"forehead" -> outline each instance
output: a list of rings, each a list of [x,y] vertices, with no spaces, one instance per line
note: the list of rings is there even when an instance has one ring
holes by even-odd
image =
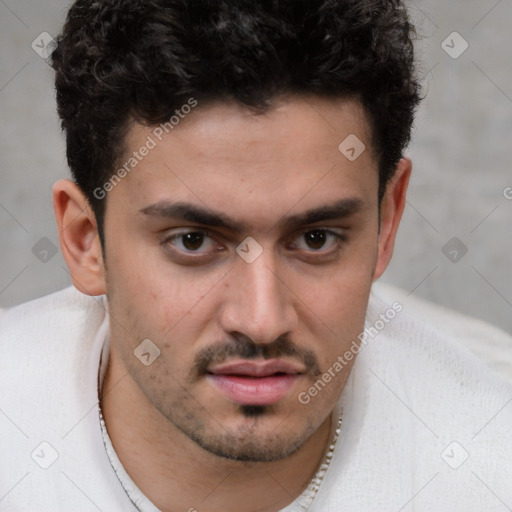
[[[128,134],[126,143],[130,147],[136,146],[142,135],[151,134],[158,144],[162,142],[172,144],[174,140],[183,150],[192,149],[197,157],[208,154],[227,159],[231,157],[251,159],[256,155],[261,162],[266,155],[273,158],[285,157],[289,159],[293,151],[296,159],[307,156],[311,149],[317,152],[323,149],[329,152],[338,149],[337,141],[341,142],[347,135],[355,134],[370,148],[371,136],[367,115],[360,103],[350,99],[328,99],[312,96],[283,98],[270,109],[263,113],[255,113],[244,106],[231,102],[216,102],[203,105],[197,102],[197,106],[191,110],[185,103],[180,116],[172,115],[169,122],[165,122],[158,126],[146,127],[134,124]],[[240,150],[240,144],[245,144],[243,154]],[[258,143],[264,146],[253,146]]]
[[[110,194],[109,200],[122,196],[124,204],[142,208],[154,203],[171,199],[202,204],[220,211],[227,208],[244,208],[249,215],[249,200],[253,208],[252,213],[263,216],[279,204],[290,211],[299,200],[305,208],[317,206],[319,201],[328,200],[332,202],[343,196],[368,196],[374,193],[378,185],[377,163],[372,152],[369,125],[364,111],[358,102],[347,100],[328,100],[311,97],[285,100],[264,114],[256,114],[234,103],[217,103],[204,106],[199,104],[190,112],[174,120],[174,124],[150,127],[133,124],[126,139],[126,150],[119,167],[130,160],[136,164]],[[355,160],[349,148],[362,153]],[[147,151],[140,151],[144,146],[152,148]]]

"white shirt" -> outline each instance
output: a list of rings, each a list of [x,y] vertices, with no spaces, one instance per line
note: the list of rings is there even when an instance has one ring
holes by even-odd
[[[330,465],[309,511],[314,512],[353,511],[380,511],[476,512],[508,510],[512,505],[512,383],[494,373],[475,357],[432,327],[411,316],[405,309],[364,341],[337,407],[343,410],[343,424]],[[70,288],[1,313],[0,327],[0,510],[4,512],[49,511],[78,511],[133,512],[137,510],[119,479],[137,501],[137,490],[144,510],[155,510],[127,476],[110,446],[108,455],[103,439],[98,406],[98,374],[101,382],[100,355],[108,350],[108,325],[104,298],[91,298]],[[367,329],[375,328],[380,315],[391,307],[372,295],[367,317]],[[282,511],[294,512],[303,510],[300,500],[296,500]]]

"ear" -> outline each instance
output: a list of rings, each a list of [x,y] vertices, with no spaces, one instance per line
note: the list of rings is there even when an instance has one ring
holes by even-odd
[[[101,247],[97,227],[96,219],[88,201],[81,190],[72,180],[62,179],[53,185],[53,204],[58,228],[61,251],[71,274],[73,285],[83,293],[94,296],[106,293],[104,266]]]
[[[387,267],[392,256],[395,242],[396,235],[406,203],[406,195],[412,168],[412,164],[410,158],[402,158],[399,162],[397,168],[393,177],[388,184],[383,198],[381,204],[381,210],[380,231],[378,239],[378,249],[376,265],[374,271],[373,280],[378,279],[383,273]]]

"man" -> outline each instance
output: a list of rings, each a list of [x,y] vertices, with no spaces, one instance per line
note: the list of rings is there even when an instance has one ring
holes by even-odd
[[[407,314],[400,302],[388,303],[371,294],[371,287],[389,265],[412,165],[404,155],[420,93],[413,66],[412,29],[400,0],[286,1],[281,2],[152,0],[78,0],[73,4],[53,55],[58,105],[74,180],[60,180],[54,187],[54,203],[62,250],[75,287],[3,313],[1,384],[4,427],[1,476],[1,510],[228,511],[505,510],[512,505],[512,384],[496,375],[438,331]]]

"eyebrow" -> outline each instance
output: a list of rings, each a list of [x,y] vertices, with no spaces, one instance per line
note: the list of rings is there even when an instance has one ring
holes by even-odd
[[[236,221],[224,214],[192,203],[164,200],[143,208],[139,211],[146,216],[187,221],[208,226],[224,228],[236,233],[240,233],[250,231],[244,223]],[[367,203],[356,197],[347,197],[339,200],[331,204],[308,210],[304,212],[284,217],[278,224],[288,229],[292,229],[322,221],[343,219],[354,215],[364,209]]]

